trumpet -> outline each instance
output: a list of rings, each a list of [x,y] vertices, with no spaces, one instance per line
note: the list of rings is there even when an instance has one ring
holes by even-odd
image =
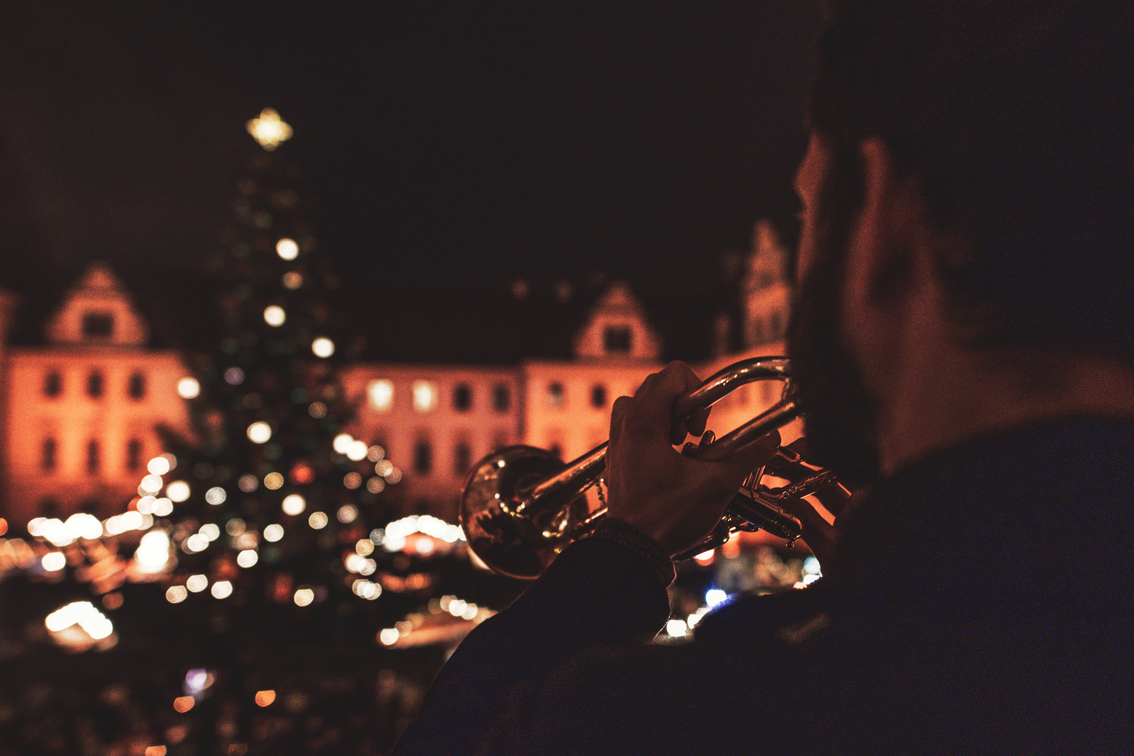
[[[606,464],[606,442],[566,465],[551,451],[522,445],[507,447],[483,458],[470,470],[461,495],[460,518],[470,549],[494,571],[517,578],[537,578],[566,545],[588,534],[606,514],[605,506],[589,513],[584,491],[599,482]],[[691,557],[728,540],[735,531],[765,530],[793,544],[802,534],[800,523],[783,510],[785,501],[801,498],[836,482],[832,472],[807,464],[793,451],[781,447],[767,465],[751,472],[729,504],[725,514],[707,541],[676,558]],[[759,357],[731,364],[674,402],[673,423],[675,427],[743,386],[756,381],[777,380],[785,383],[781,398],[775,405],[718,439],[709,431],[696,443],[687,443],[681,453],[704,459],[723,459],[802,415],[792,389],[789,360],[782,357]],[[789,480],[803,476],[787,486],[775,488],[761,484],[765,474]]]

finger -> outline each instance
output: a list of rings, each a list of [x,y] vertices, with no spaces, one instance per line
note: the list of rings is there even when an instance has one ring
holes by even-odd
[[[613,402],[611,413],[611,419],[609,435],[609,447],[615,447],[618,445],[625,416],[632,401],[628,396],[620,396]]]
[[[682,394],[699,386],[700,380],[688,365],[682,362],[676,361],[670,363],[662,370],[647,377],[635,393],[632,414],[636,424],[640,424],[655,431],[662,431],[667,438],[679,435],[672,432],[672,406],[675,399]],[[675,444],[684,439],[685,434],[681,433],[679,438],[670,442]]]
[[[696,436],[700,436],[704,433],[710,413],[710,408],[707,407],[702,410],[697,411],[688,418],[685,423],[685,428],[689,434]]]

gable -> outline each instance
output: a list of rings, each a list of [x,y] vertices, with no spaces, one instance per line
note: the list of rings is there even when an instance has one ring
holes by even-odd
[[[621,359],[655,361],[661,358],[661,339],[648,320],[644,309],[625,283],[615,282],[604,292],[590,312],[584,324],[574,337],[574,351],[576,357],[594,359]]]
[[[104,263],[95,262],[87,270],[80,281],[68,291],[61,305],[47,322],[44,334],[50,344],[139,346],[144,345],[149,339],[149,326],[136,309],[128,293],[114,274]]]

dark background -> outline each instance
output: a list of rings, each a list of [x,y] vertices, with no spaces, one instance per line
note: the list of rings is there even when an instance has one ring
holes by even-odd
[[[560,279],[583,283],[597,272],[627,278],[636,289],[654,293],[707,288],[726,249],[746,248],[753,223],[765,214],[788,226],[795,209],[789,181],[806,142],[802,123],[810,50],[820,16],[809,0],[704,3],[304,2],[257,0],[171,3],[147,1],[41,0],[8,4],[0,31],[0,189],[5,263],[1,282],[11,285],[71,276],[91,258],[161,274],[194,268],[216,245],[250,141],[243,124],[270,106],[296,129],[285,147],[306,169],[321,248],[347,278],[397,287],[484,286],[525,278],[540,292]]]

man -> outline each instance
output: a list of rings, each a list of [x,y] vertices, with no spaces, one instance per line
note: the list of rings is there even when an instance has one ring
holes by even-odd
[[[836,545],[818,584],[785,595],[740,598],[703,619],[693,642],[679,647],[647,644],[669,615],[664,587],[673,574],[668,557],[698,542],[716,521],[746,470],[769,456],[774,440],[731,462],[711,463],[682,458],[670,445],[669,408],[674,398],[700,382],[684,365],[672,364],[614,406],[608,464],[610,522],[601,533],[569,546],[522,598],[470,635],[443,671],[398,753],[1130,753],[1134,742],[1129,712],[1134,684],[1133,474],[1134,436],[1134,15],[1130,2],[993,3],[986,0],[834,0],[822,39],[811,111],[812,139],[796,180],[803,207],[797,311],[788,346],[800,383],[809,448],[848,481],[871,485],[834,530],[801,508],[809,539]]]

